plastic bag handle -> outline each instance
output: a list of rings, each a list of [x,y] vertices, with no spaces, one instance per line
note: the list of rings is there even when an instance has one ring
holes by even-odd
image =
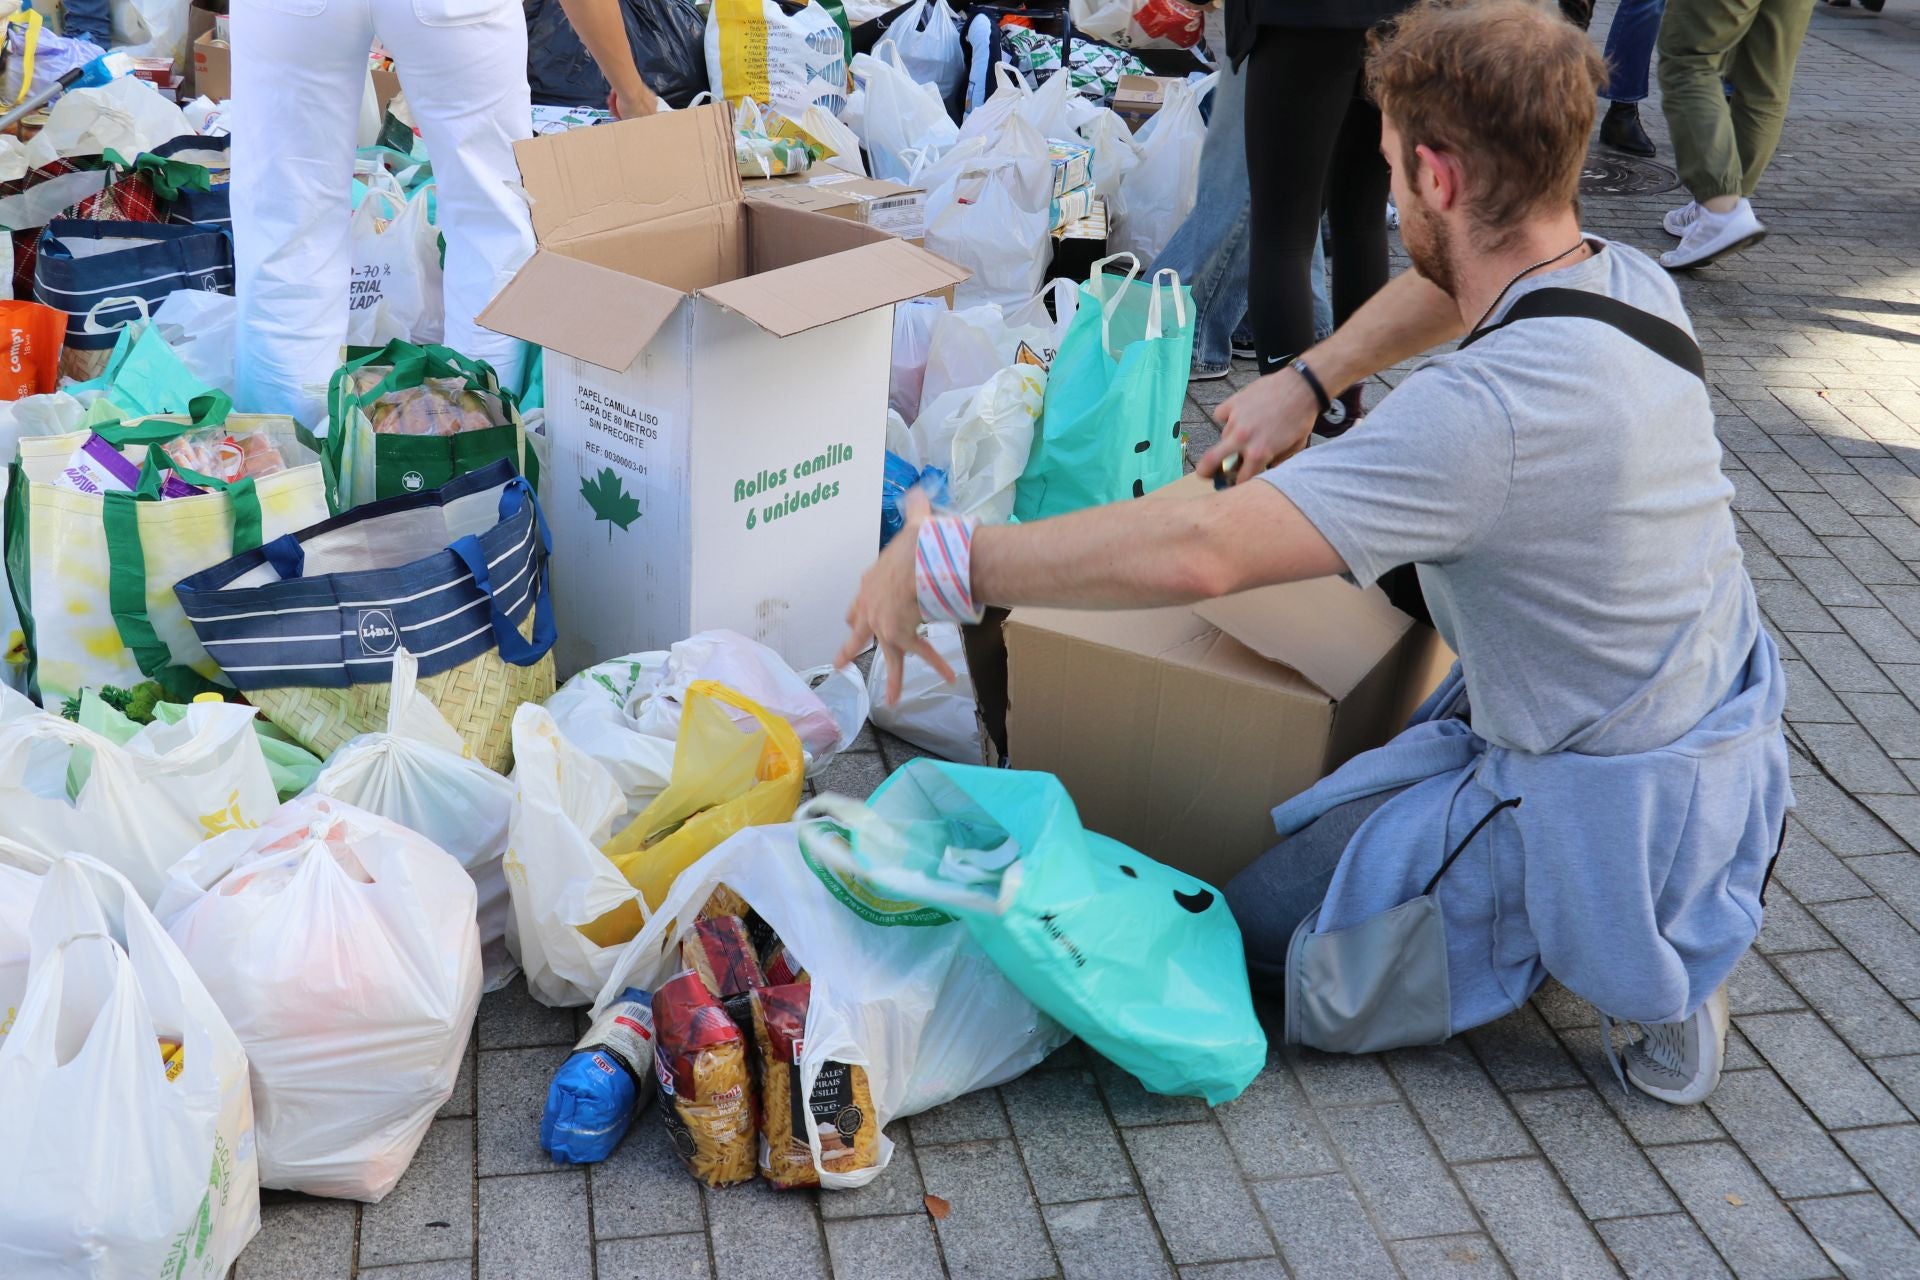
[[[367,184],[366,194],[359,207],[353,212],[353,221],[356,228],[363,225],[363,220],[370,221],[375,215],[369,211],[375,196],[387,201],[386,213],[390,224],[398,220],[408,209],[410,202],[403,192],[383,184],[378,185]]]
[[[749,95],[743,95],[738,99],[735,109],[733,122],[735,134],[748,132],[765,134],[765,117],[761,106]]]
[[[1141,267],[1138,257],[1131,252],[1123,251],[1096,261],[1090,269],[1086,288],[1102,305],[1102,332],[1103,348],[1111,352],[1110,324],[1113,316],[1124,297],[1126,289],[1139,275]],[[1106,266],[1123,258],[1130,264],[1125,277],[1120,286],[1107,296],[1108,281]]]
[[[683,706],[696,692],[724,705],[734,708],[751,717],[765,729],[771,742],[775,745],[796,764],[804,764],[804,750],[797,733],[785,718],[774,714],[730,686],[712,680],[696,680],[687,685],[687,697],[683,699]]]
[[[103,326],[96,319],[100,311],[130,305],[136,305],[140,312],[139,322],[151,321],[150,304],[146,298],[136,295],[117,295],[103,298],[87,311],[83,319],[83,332],[92,335],[102,335],[117,332],[136,322],[130,320],[111,326]]]
[[[401,736],[402,722],[416,694],[418,675],[418,660],[403,644],[396,651],[390,663],[391,686],[386,732],[391,736]]]
[[[1178,272],[1170,268],[1164,268],[1153,275],[1145,336],[1146,340],[1154,340],[1163,336],[1162,312],[1162,292],[1167,286],[1165,280],[1170,277],[1177,327],[1184,329],[1188,323],[1185,300],[1180,291],[1181,281]]]
[[[855,850],[851,841],[837,836],[820,839],[836,827],[848,832],[861,831],[867,849],[885,845],[890,853],[898,854],[903,847],[886,822],[864,804],[828,792],[803,803],[795,812],[796,837],[806,855],[843,873],[872,881],[887,893],[921,905],[952,908],[966,913],[1003,915],[1010,908],[1020,879],[1018,862],[1003,875],[998,895],[963,888],[906,867],[898,858],[884,865]]]

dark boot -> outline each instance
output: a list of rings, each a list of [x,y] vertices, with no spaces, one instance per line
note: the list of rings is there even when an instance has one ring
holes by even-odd
[[[1313,430],[1317,434],[1326,439],[1335,438],[1347,431],[1363,416],[1362,395],[1362,384],[1356,384],[1334,398],[1333,404],[1328,412],[1320,415]]]
[[[1656,147],[1640,122],[1637,103],[1612,103],[1603,118],[1600,130],[1600,141],[1605,147],[1634,156],[1651,157],[1656,154]]]

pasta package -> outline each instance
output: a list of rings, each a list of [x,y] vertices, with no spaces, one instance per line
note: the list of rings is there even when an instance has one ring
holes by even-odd
[[[700,919],[709,920],[727,916],[746,917],[750,910],[743,898],[723,882],[714,888],[701,910]]]
[[[664,983],[652,998],[658,1049],[654,1064],[663,1093],[662,1116],[677,1154],[695,1178],[714,1188],[750,1181],[755,1173],[755,1103],[745,1038],[698,973],[687,971]]]
[[[729,915],[700,920],[682,941],[682,964],[700,976],[709,991],[723,999],[743,994],[753,988],[766,984],[743,918]]]
[[[746,923],[738,916],[720,916],[699,921],[682,941],[681,960],[683,966],[697,974],[709,992],[720,998],[730,1017],[743,1031],[750,1026],[750,1010],[745,997],[749,991],[766,984]]]
[[[764,1117],[758,1147],[759,1172],[775,1187],[786,1189],[819,1185],[808,1138],[807,1115],[810,1110],[820,1143],[820,1167],[838,1174],[876,1166],[879,1154],[878,1125],[866,1071],[861,1065],[830,1061],[822,1063],[810,1094],[801,1088],[801,1062],[811,991],[810,983],[758,987],[750,993],[755,1042],[759,1048]]]

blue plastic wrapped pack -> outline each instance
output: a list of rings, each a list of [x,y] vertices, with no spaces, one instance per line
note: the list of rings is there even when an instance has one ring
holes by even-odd
[[[540,1129],[541,1146],[556,1162],[581,1164],[602,1162],[616,1149],[635,1116],[645,1109],[653,1089],[655,1040],[650,995],[631,986],[597,1018],[551,1082]]]
[[[885,547],[904,526],[904,516],[901,508],[905,493],[916,486],[924,489],[936,508],[950,503],[946,471],[936,467],[918,468],[890,450],[885,455],[881,512],[881,547]]]

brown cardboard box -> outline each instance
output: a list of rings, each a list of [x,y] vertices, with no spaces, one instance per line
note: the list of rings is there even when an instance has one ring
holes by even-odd
[[[401,91],[400,79],[395,71],[375,68],[371,73],[379,114],[384,118],[393,100]]]
[[[850,219],[918,243],[924,235],[926,190],[891,181],[859,177],[836,170],[782,177],[743,180],[744,196]]]
[[[216,16],[226,12],[228,0],[196,0],[188,11],[187,38],[189,53],[183,75],[182,100],[189,99],[197,94],[196,60],[193,49],[201,37],[214,29]]]
[[[214,39],[210,29],[193,43],[194,85],[195,93],[218,101],[230,98],[231,68],[231,53],[229,44]]]
[[[1362,591],[1343,580],[1331,578],[1256,590],[1195,606],[1119,612],[1014,609],[1004,628],[1008,668],[1008,755],[1014,768],[1055,772],[1066,786],[1087,826],[1219,886],[1276,842],[1269,811],[1355,755],[1392,737],[1447,671],[1453,657],[1438,636],[1389,604],[1377,588]]]
[[[1136,134],[1144,124],[1157,113],[1164,104],[1168,88],[1178,82],[1178,78],[1124,75],[1118,83],[1112,102],[1112,109],[1124,119]]]
[[[553,561],[561,670],[568,674],[612,654],[661,649],[696,631],[724,626],[768,645],[799,669],[828,661],[845,635],[844,611],[874,553],[874,501],[882,476],[894,304],[957,283],[967,272],[888,233],[848,219],[743,197],[728,108],[715,105],[536,137],[515,146],[538,249],[480,317],[481,324],[543,346],[549,462],[541,468],[545,515],[564,554]]]

